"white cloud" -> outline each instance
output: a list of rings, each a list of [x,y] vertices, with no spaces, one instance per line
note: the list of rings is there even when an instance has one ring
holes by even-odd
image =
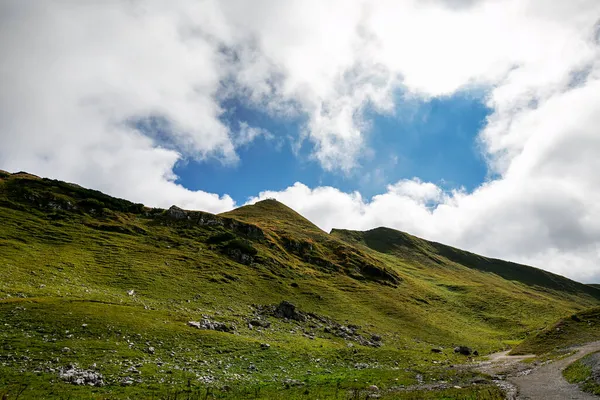
[[[268,141],[272,141],[275,140],[275,136],[270,132],[263,128],[251,126],[245,121],[241,121],[239,124],[239,131],[237,135],[234,140],[237,146],[243,146],[247,145],[251,143],[258,138],[261,137]]]
[[[549,1],[493,0],[327,0],[191,1],[99,2],[6,0],[0,3],[0,167],[69,180],[150,205],[178,205],[218,212],[234,207],[231,197],[189,190],[177,184],[172,169],[181,158],[214,159],[233,166],[238,160],[236,149],[275,134],[239,121],[233,132],[223,121],[222,99],[233,96],[274,115],[306,119],[300,138],[312,142],[314,158],[327,170],[351,171],[366,153],[370,123],[364,111],[391,113],[403,108],[394,95],[400,89],[413,101],[483,87],[489,90],[488,105],[493,111],[479,137],[495,179],[470,192],[447,193],[432,183],[410,180],[390,184],[386,192],[370,199],[326,187],[310,189],[299,183],[281,192],[260,194],[280,198],[325,228],[342,227],[364,229],[385,225],[494,256],[527,262],[580,279],[599,280],[600,211],[599,166],[600,66],[599,33],[600,3],[596,0]],[[158,132],[136,131],[134,121],[161,120]]]

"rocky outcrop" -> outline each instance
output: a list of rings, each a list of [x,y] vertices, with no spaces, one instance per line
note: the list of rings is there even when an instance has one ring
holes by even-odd
[[[296,321],[305,326],[311,327],[311,329],[304,329],[304,335],[309,338],[313,339],[318,336],[327,338],[329,335],[343,339],[348,341],[355,342],[363,346],[376,347],[382,346],[382,337],[377,334],[360,333],[360,326],[351,324],[345,325],[340,324],[324,316],[313,313],[300,311],[294,304],[288,301],[283,301],[277,305],[256,306],[255,316],[254,321],[265,321],[264,316],[269,316],[290,321]],[[251,321],[249,325],[254,325]]]
[[[224,217],[200,211],[192,211],[184,210],[174,205],[166,211],[165,215],[169,218],[177,220],[183,220],[203,226],[219,226],[251,239],[260,240],[264,239],[265,235],[261,228],[255,225],[246,223],[230,218]]]
[[[273,315],[278,318],[283,318],[295,320],[300,321],[306,321],[306,314],[302,313],[297,310],[295,305],[287,301],[282,301],[276,308]]]

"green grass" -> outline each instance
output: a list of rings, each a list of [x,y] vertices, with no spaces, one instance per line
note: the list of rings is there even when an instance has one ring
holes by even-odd
[[[21,399],[56,398],[286,398],[295,399],[324,398],[340,399],[365,398],[369,385],[379,386],[381,398],[416,399],[427,398],[501,399],[501,390],[486,383],[471,384],[477,375],[450,366],[466,361],[451,350],[456,345],[470,345],[483,354],[506,348],[561,317],[599,304],[595,289],[531,268],[509,280],[498,271],[471,262],[473,255],[394,231],[379,230],[365,241],[361,232],[325,233],[288,207],[270,200],[217,216],[200,212],[188,212],[182,220],[165,210],[151,209],[74,185],[24,174],[0,174],[0,391]],[[325,332],[326,323],[289,321],[269,317],[270,329],[248,328],[248,322],[259,308],[285,300],[292,301],[303,312],[312,313],[344,325],[358,325],[361,336],[381,335],[383,347],[367,347]],[[104,375],[106,386],[90,388],[67,384],[59,378],[58,369],[75,364],[82,369],[92,368]],[[195,329],[186,324],[205,317],[237,327],[235,334]],[[519,266],[492,260],[493,268],[519,270]],[[447,382],[435,390],[423,391],[418,384],[434,385]],[[126,376],[141,380],[129,386],[120,385]],[[285,388],[287,378],[298,382],[302,386]],[[443,354],[431,354],[431,347],[443,347]],[[127,370],[137,364],[138,375]],[[261,349],[261,343],[271,344],[268,350]]]
[[[596,395],[600,395],[600,383],[593,379],[593,369],[591,365],[599,363],[597,360],[600,353],[592,353],[575,362],[570,365],[563,371],[563,375],[569,383],[575,383],[579,384],[582,390]]]
[[[600,340],[600,307],[591,308],[561,319],[557,322],[533,334],[512,350],[511,354],[543,354],[553,352],[571,346],[579,345],[593,341]]]

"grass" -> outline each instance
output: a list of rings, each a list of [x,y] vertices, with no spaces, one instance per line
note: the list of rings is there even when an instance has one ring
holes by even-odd
[[[451,366],[467,360],[451,351],[455,345],[469,345],[484,354],[511,346],[556,319],[599,304],[595,289],[532,268],[523,270],[527,278],[508,279],[495,271],[474,264],[457,249],[445,248],[399,232],[380,230],[365,240],[360,232],[326,233],[283,204],[270,200],[217,216],[200,212],[188,212],[180,219],[174,211],[151,209],[74,185],[27,175],[2,173],[0,177],[0,391],[22,399],[53,398],[89,399],[146,398],[168,399],[207,398],[324,398],[340,399],[365,398],[369,386],[376,385],[383,399],[499,399],[500,390],[475,374]],[[302,311],[320,317],[304,322],[267,317],[270,328],[249,327],[248,323],[263,307],[290,300]],[[103,374],[105,387],[76,386],[62,381],[59,371],[70,366]],[[382,347],[370,347],[325,331],[331,323],[359,326],[358,332],[365,337],[376,334],[382,337]],[[234,334],[193,328],[186,323],[206,318],[236,327]],[[495,259],[492,264],[499,269],[510,264]],[[441,354],[430,353],[432,347],[444,348]],[[407,241],[398,240],[398,233],[407,236]],[[122,385],[130,377],[134,384]]]
[[[533,334],[513,349],[511,354],[544,354],[557,351],[568,347],[582,344],[593,341],[600,340],[600,307],[591,308],[561,319],[557,322]]]
[[[600,358],[600,353],[592,353],[575,362],[570,365],[563,371],[563,375],[569,383],[575,383],[579,384],[582,390],[596,395],[600,395],[600,383],[594,379],[593,373],[594,365],[596,370],[598,369],[598,361]]]

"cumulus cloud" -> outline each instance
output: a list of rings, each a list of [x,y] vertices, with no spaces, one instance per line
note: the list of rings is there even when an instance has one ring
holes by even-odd
[[[298,183],[281,192],[264,192],[257,197],[278,197],[325,228],[342,227],[364,229],[385,225],[487,254],[529,263],[580,279],[599,280],[600,184],[598,174],[600,94],[600,3],[595,0],[552,1],[490,0],[304,0],[276,1],[204,0],[101,2],[6,0],[0,3],[0,167],[69,180],[150,205],[178,205],[218,212],[236,206],[231,197],[189,190],[178,184],[173,169],[182,159],[215,160],[234,167],[238,161],[237,149],[254,144],[257,138],[271,139],[276,134],[240,121],[225,122],[223,104],[231,97],[280,119],[292,117],[305,121],[295,141],[309,141],[314,159],[327,171],[352,171],[367,153],[371,113],[393,113],[403,108],[397,92],[414,102],[476,88],[488,91],[487,105],[493,110],[478,138],[493,179],[470,193],[460,190],[448,193],[434,184],[413,179],[390,184],[385,192],[370,199],[328,187],[310,188]]]

